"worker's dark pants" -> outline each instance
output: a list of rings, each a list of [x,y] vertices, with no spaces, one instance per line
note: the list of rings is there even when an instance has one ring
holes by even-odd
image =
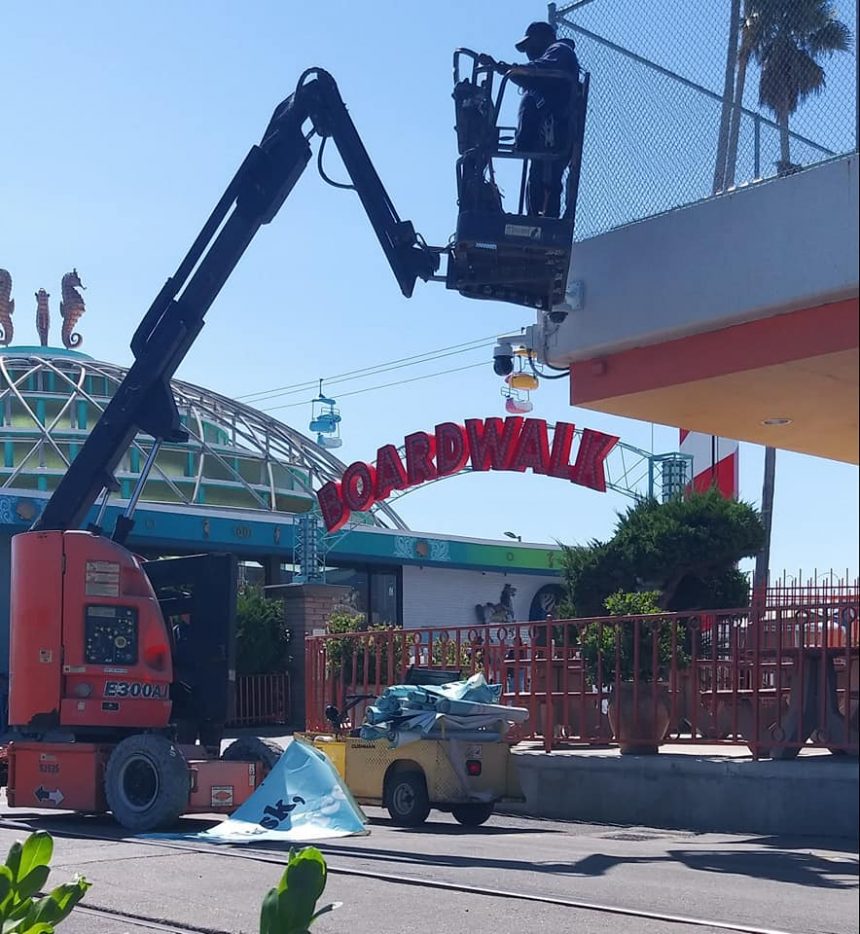
[[[565,169],[569,161],[569,152],[560,151],[556,158],[530,161],[526,189],[526,214],[559,217],[561,212],[562,182]],[[539,112],[531,95],[525,95],[521,107],[515,149],[524,152],[545,152],[555,153],[555,149],[546,149],[551,137],[561,149],[566,148],[559,142],[569,135],[566,123],[556,116]]]
[[[547,160],[534,160],[530,162],[526,196],[526,212],[530,215],[540,215],[560,218],[561,208],[562,181],[567,162],[565,158]]]

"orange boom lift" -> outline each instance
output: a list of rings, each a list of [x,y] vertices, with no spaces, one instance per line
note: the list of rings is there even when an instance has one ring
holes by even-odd
[[[442,249],[427,246],[409,222],[400,219],[371,162],[330,74],[318,68],[304,72],[294,93],[277,107],[260,143],[249,152],[173,277],[165,284],[132,337],[133,364],[31,530],[13,538],[10,649],[8,800],[11,806],[112,813],[123,826],[138,833],[169,825],[185,812],[230,812],[250,796],[280,754],[258,739],[244,738],[219,753],[234,684],[235,558],[217,554],[144,563],[125,547],[138,501],[161,444],[187,441],[170,387],[171,378],[203,327],[204,316],[260,227],[274,218],[311,158],[310,138],[320,136],[320,174],[325,140],[333,140],[355,189],[404,295],[410,297],[417,279],[437,280],[469,297],[495,298],[545,308],[560,299],[560,269],[569,259],[573,225],[570,197],[565,218],[529,218],[529,236],[519,243],[517,214],[500,216],[495,206],[484,219],[490,227],[476,248],[473,231],[483,223],[481,212],[460,210],[471,232]],[[153,438],[135,490],[112,531],[101,527],[116,468],[135,437],[142,433]],[[481,171],[478,178],[458,162],[460,200],[469,184],[487,184],[484,168],[501,144],[483,125],[470,130],[486,142],[469,150],[462,132],[458,141]],[[475,66],[470,80],[458,83],[461,99],[468,84],[477,99],[490,100],[492,78]],[[577,179],[582,126],[571,156]],[[499,240],[499,266],[487,246],[493,235]],[[447,278],[436,274],[442,254],[448,258]],[[81,528],[100,499],[97,520]],[[570,106],[585,107],[581,94]],[[488,108],[493,127],[498,109]]]

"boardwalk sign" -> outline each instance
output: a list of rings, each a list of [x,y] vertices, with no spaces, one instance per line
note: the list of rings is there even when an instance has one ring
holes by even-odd
[[[573,423],[559,422],[551,427],[545,420],[512,416],[507,418],[467,419],[463,425],[447,421],[437,425],[432,433],[416,432],[407,436],[400,450],[391,444],[378,448],[375,464],[357,461],[347,467],[339,481],[329,481],[316,492],[324,523],[330,532],[341,528],[348,520],[351,512],[367,511],[394,492],[465,471],[526,471],[559,478],[601,492],[606,491],[605,459],[620,438],[587,428],[578,433],[578,443],[573,451],[577,431]]]

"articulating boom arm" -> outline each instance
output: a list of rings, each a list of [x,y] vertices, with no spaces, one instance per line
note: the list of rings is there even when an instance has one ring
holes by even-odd
[[[326,138],[333,138],[353,185],[362,203],[404,295],[410,298],[416,279],[431,280],[439,265],[439,252],[425,246],[408,221],[401,221],[373,166],[330,74],[320,69],[310,69],[303,74],[294,93],[277,108],[259,146],[253,146],[173,277],[169,278],[132,337],[134,363],[50,499],[33,530],[65,530],[79,527],[102,492],[115,487],[114,472],[138,432],[148,433],[158,443],[187,441],[169,383],[203,326],[204,317],[260,227],[274,218],[305,168],[312,154],[309,140],[315,133],[321,137],[320,162]],[[130,517],[118,522],[113,538],[122,542],[133,524]],[[303,126],[310,121],[312,129],[306,133]]]

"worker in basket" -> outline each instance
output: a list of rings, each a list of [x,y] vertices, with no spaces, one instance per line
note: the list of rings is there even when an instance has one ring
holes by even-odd
[[[490,66],[500,74],[509,74],[509,80],[523,89],[514,149],[526,153],[551,153],[558,158],[531,159],[526,195],[527,214],[559,217],[561,212],[562,178],[571,156],[571,94],[577,90],[579,78],[579,64],[573,39],[558,39],[554,28],[549,22],[532,22],[515,46],[517,50],[526,54],[529,63],[512,65],[481,54],[478,64]],[[545,74],[549,72],[565,72],[571,80]]]

